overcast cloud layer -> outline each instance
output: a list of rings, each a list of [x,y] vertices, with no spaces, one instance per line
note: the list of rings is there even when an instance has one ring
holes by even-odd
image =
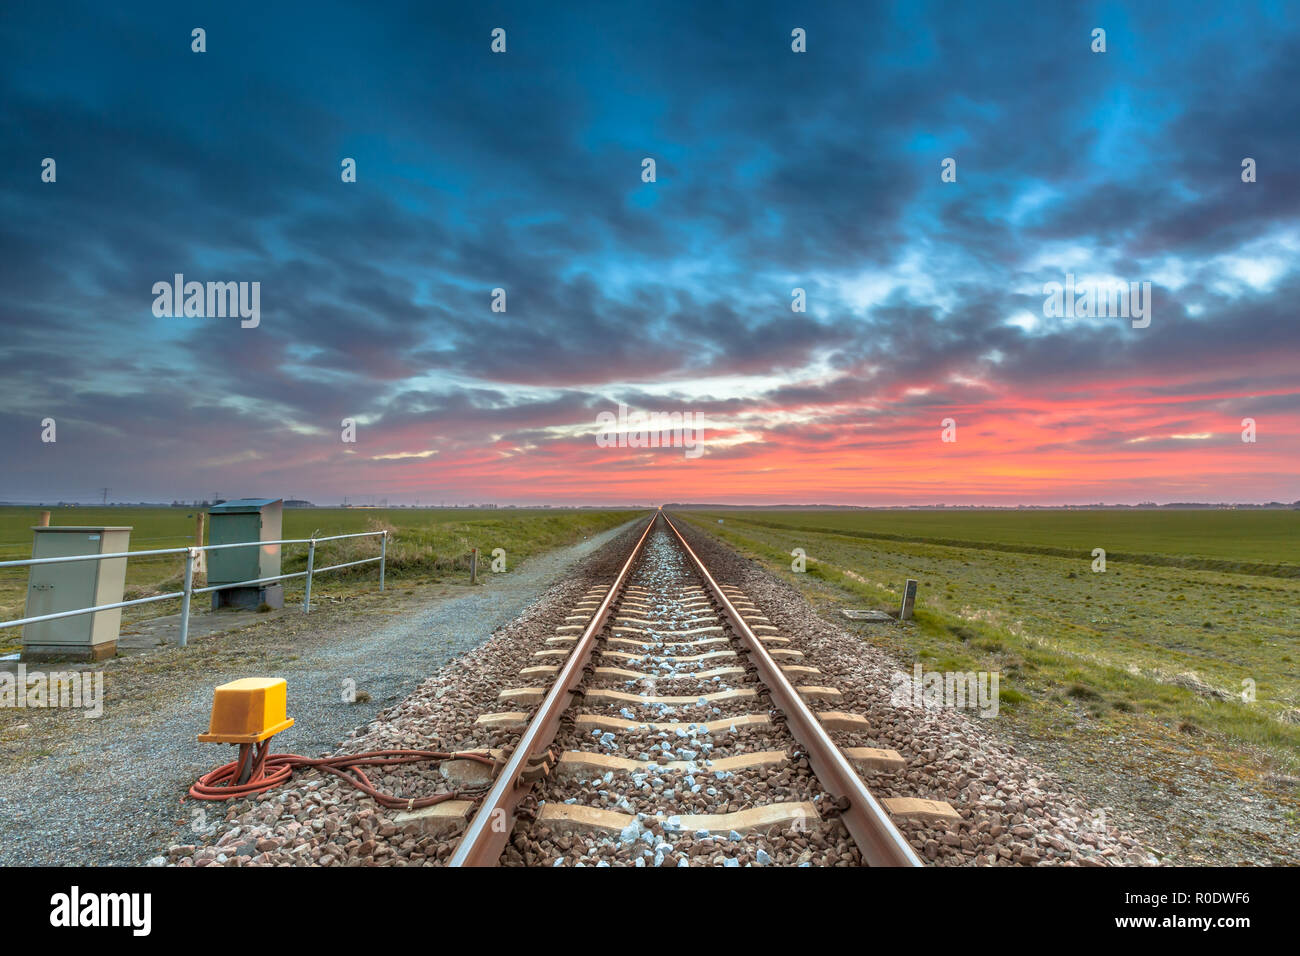
[[[262,496],[389,501],[989,503],[1294,500],[1300,496],[1300,269],[1300,17],[1283,4],[803,4],[665,2],[652,4],[314,4],[310,15],[237,2],[189,12],[173,4],[17,6],[0,23],[0,449],[0,500],[138,499]],[[705,453],[597,447],[596,416],[619,406],[705,415]],[[237,318],[155,317],[153,285],[178,273],[197,281],[260,281],[261,325],[245,330]],[[1043,285],[1066,277],[1152,283],[1152,319],[1045,317]],[[489,51],[492,28],[507,30],[507,53]],[[340,182],[343,157],[357,160],[357,183]],[[806,29],[808,53],[791,52],[792,28]],[[1092,28],[1107,30],[1107,53],[1090,51]],[[207,53],[191,53],[192,28],[206,29]],[[808,312],[791,312],[792,288],[806,289]],[[1258,183],[1241,182],[1242,158],[1256,160]],[[643,157],[657,160],[657,183],[641,182]],[[356,419],[357,442],[340,441],[341,419]],[[957,160],[957,183],[940,182],[944,158]],[[57,183],[41,182],[43,158],[57,160]],[[1258,442],[1241,442],[1243,418],[1255,419]],[[507,291],[507,312],[490,311],[495,287]],[[41,442],[44,418],[57,421],[57,442]],[[957,422],[957,442],[939,440],[945,418]]]

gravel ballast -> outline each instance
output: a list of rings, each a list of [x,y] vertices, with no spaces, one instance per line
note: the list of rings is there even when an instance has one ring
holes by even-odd
[[[645,703],[584,699],[564,716],[556,742],[556,751],[611,755],[635,761],[637,769],[551,778],[521,805],[521,813],[536,815],[548,803],[618,812],[629,819],[620,832],[568,832],[544,821],[518,828],[501,861],[506,865],[575,866],[745,866],[756,865],[853,866],[863,863],[846,830],[834,816],[798,817],[798,822],[747,832],[694,831],[680,823],[682,815],[735,813],[758,808],[802,803],[825,808],[830,801],[786,727],[777,719],[764,728],[730,724],[747,715],[773,717],[773,705],[755,670],[741,652],[741,643],[711,600],[703,606],[702,585],[670,531],[662,526],[652,533],[615,617],[645,629],[636,646],[607,640],[597,647],[596,662],[651,675],[641,680],[595,674],[586,682],[586,690],[607,689],[633,695],[696,698],[690,703]],[[735,770],[715,769],[716,760],[763,752],[786,754],[785,765]],[[637,725],[617,731],[584,730],[575,724],[579,713],[623,718]],[[711,702],[699,696],[733,690],[754,691],[753,697]],[[645,655],[638,661],[606,660],[601,650]],[[671,640],[720,638],[726,642],[689,646],[667,644]],[[741,668],[742,673],[705,677],[699,675],[721,667]],[[682,630],[720,625],[721,633],[674,634]],[[687,767],[667,769],[658,766],[667,761],[684,761]],[[675,732],[653,728],[650,723],[678,724]],[[707,651],[733,655],[690,660]]]

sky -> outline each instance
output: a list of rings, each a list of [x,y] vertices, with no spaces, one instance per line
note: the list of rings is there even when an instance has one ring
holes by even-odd
[[[401,503],[1057,504],[1300,500],[1300,179],[1300,11],[1295,3],[693,3],[413,3],[16,5],[0,22],[0,501],[161,500],[253,496]],[[156,314],[154,285],[184,281],[259,283],[257,325],[235,316]],[[683,413],[700,426],[698,447],[632,447],[600,431],[622,403],[631,412]],[[1080,288],[1149,287],[1149,319],[1056,313],[1044,290],[1070,276]]]

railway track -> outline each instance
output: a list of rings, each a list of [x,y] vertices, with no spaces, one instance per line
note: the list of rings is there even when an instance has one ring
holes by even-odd
[[[449,779],[487,787],[447,865],[486,866],[504,862],[538,865],[722,865],[763,864],[920,866],[920,861],[891,818],[957,819],[952,807],[935,801],[873,798],[864,778],[903,770],[904,761],[895,751],[852,745],[871,736],[866,719],[834,709],[840,691],[818,681],[822,675],[739,588],[717,583],[667,514],[653,515],[612,583],[588,591],[512,685],[499,691],[503,710],[478,716],[480,727],[523,727],[510,752],[492,751],[498,763],[489,782],[481,765],[468,760],[450,761]]]
[[[669,515],[657,515],[619,535],[626,554],[607,547],[481,645],[444,663],[432,677],[321,756],[335,769],[365,768],[354,780],[312,770],[320,761],[294,758],[302,772],[254,797],[233,791],[224,814],[150,862],[175,866],[599,865],[918,865],[916,852],[933,865],[1108,865],[1157,861],[1134,836],[1098,820],[1092,809],[1042,779],[1042,770],[953,709],[894,700],[897,666],[852,635],[826,626],[786,588],[705,535],[683,536]],[[719,582],[688,544],[692,541],[718,570]]]

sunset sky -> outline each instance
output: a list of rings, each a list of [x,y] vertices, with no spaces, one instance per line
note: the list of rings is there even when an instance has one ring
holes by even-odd
[[[1293,4],[691,3],[317,3],[308,17],[273,4],[18,4],[0,22],[0,500],[151,500],[252,496],[389,502],[991,504],[1300,499],[1300,19]],[[154,316],[154,283],[186,280],[260,282],[261,324],[247,329],[235,318]],[[703,452],[597,446],[597,416],[619,407],[703,415]],[[1117,317],[1045,317],[1043,286],[1073,273],[1079,283],[1151,283],[1150,327]],[[1258,182],[1242,183],[1242,158],[1256,160]],[[340,181],[343,158],[357,160],[357,182]],[[207,52],[191,52],[192,28],[205,28]],[[791,51],[793,28],[806,29],[807,53]],[[43,158],[57,160],[57,181],[41,182]],[[957,182],[940,181],[944,158],[956,159]],[[793,288],[806,289],[807,312],[791,311]],[[506,53],[489,50],[495,27],[506,30]],[[642,182],[643,158],[657,161],[657,182]],[[342,419],[356,420],[356,443],[341,441]],[[1242,442],[1242,419],[1255,419],[1258,441]],[[506,289],[507,311],[492,312],[492,289]],[[1090,50],[1096,27],[1106,29],[1106,53]],[[57,441],[41,441],[45,418],[56,421]],[[956,442],[941,441],[944,419],[956,421]]]

